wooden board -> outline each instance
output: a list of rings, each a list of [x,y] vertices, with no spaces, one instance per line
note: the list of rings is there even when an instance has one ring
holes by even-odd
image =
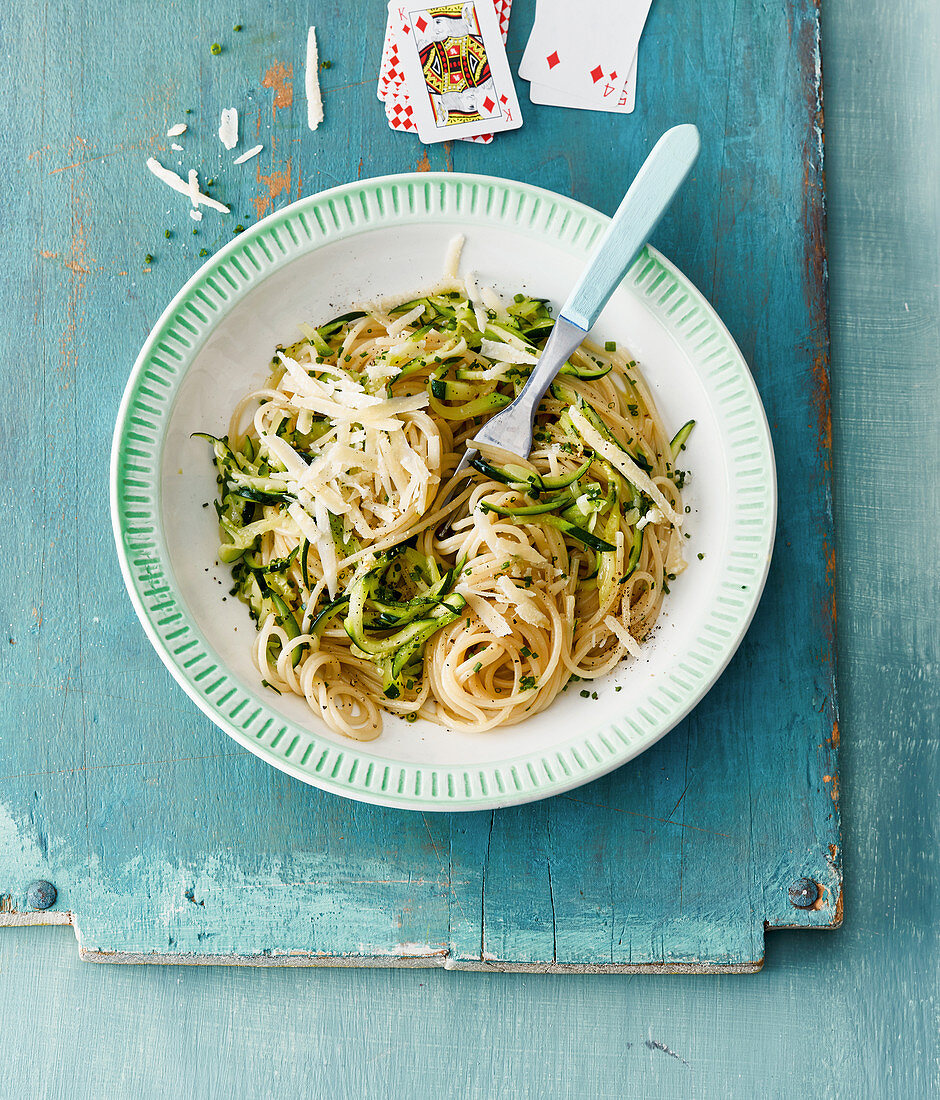
[[[254,25],[219,1],[202,5],[199,27],[134,0],[113,20],[105,4],[52,9],[11,42],[12,62],[28,90],[3,102],[2,170],[18,205],[2,215],[13,277],[0,284],[4,399],[15,453],[17,520],[2,529],[2,554],[17,583],[2,590],[8,629],[0,735],[0,921],[74,923],[83,955],[94,959],[416,965],[501,969],[752,970],[761,966],[767,927],[833,927],[841,920],[829,457],[830,449],[818,10],[809,0],[792,0],[776,9],[691,12],[677,0],[656,0],[640,60],[649,77],[635,114],[624,118],[532,107],[522,91],[525,126],[484,148],[462,143],[426,149],[387,128],[373,88],[382,35],[382,4],[349,26],[347,5],[273,3]],[[503,175],[556,189],[609,212],[659,132],[686,119],[703,130],[703,154],[691,181],[653,240],[712,300],[752,366],[774,434],[781,494],[777,547],[766,594],[742,648],[703,704],[655,748],[620,771],[567,797],[491,814],[428,816],[347,803],[294,782],[241,751],[206,721],[172,683],[139,628],[120,580],[108,522],[105,460],[118,400],[138,346],[173,292],[234,229],[301,195],[354,178],[425,167]],[[215,192],[233,204],[233,216],[192,225],[183,202],[156,184],[143,165],[172,122],[188,121],[185,162],[216,178]],[[319,27],[326,122],[315,135],[304,126],[302,48],[309,20]],[[246,134],[266,145],[261,157],[240,168],[221,157],[215,133],[221,106],[239,106]],[[37,877],[55,882],[59,901],[43,915],[25,911],[25,886]],[[817,907],[800,911],[789,904],[788,886],[803,875],[821,884]],[[532,5],[517,0],[509,49],[516,65],[531,21]],[[135,58],[133,80],[115,59]]]

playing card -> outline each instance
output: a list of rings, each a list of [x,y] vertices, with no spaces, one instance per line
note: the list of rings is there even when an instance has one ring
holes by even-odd
[[[522,121],[500,32],[493,0],[470,0],[464,3],[429,5],[418,0],[403,4],[394,0],[389,5],[391,27],[420,139],[428,143],[482,135],[518,127]]]
[[[637,60],[635,56],[628,72],[620,86],[618,94],[600,102],[587,100],[557,88],[533,82],[529,85],[529,96],[532,103],[589,110],[602,110],[607,112],[625,114],[632,113],[635,107],[636,89]]]
[[[414,120],[414,112],[409,97],[405,94],[393,92],[388,92],[384,100],[385,112],[390,128],[406,132],[417,133],[417,127]],[[463,139],[475,143],[488,144],[492,142],[492,134],[471,136]]]
[[[392,22],[390,18],[387,22],[377,89],[378,98],[383,101],[389,92],[400,92],[404,81],[404,76],[399,62],[398,45],[393,33]]]
[[[633,61],[652,0],[621,0],[616,5],[610,0],[578,0],[576,18],[572,21],[570,0],[539,0],[536,18],[519,70],[521,76],[535,84],[558,89],[598,109],[606,109],[624,99],[624,84]]]
[[[389,89],[399,91],[403,85],[404,77],[398,58],[398,45],[393,33],[393,22],[389,13],[387,20],[378,80],[377,93],[379,99],[383,101]],[[512,0],[494,0],[500,32],[504,45],[507,39],[512,4]]]

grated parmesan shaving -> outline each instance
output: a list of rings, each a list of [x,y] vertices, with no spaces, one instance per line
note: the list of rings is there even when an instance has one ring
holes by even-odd
[[[466,238],[463,234],[459,234],[451,239],[446,253],[443,273],[445,278],[456,278],[458,272],[461,257]]]
[[[321,90],[319,84],[319,62],[315,26],[310,26],[308,31],[305,76],[305,91],[307,102],[307,116],[308,126],[311,131],[315,131],[324,118]]]
[[[259,154],[263,149],[263,144],[258,144],[245,152],[235,159],[233,163],[236,164],[241,164],[251,159]]]
[[[176,151],[183,151],[183,146],[177,143],[171,143],[171,150]]]
[[[191,219],[197,222],[203,220],[203,212],[197,209],[192,209],[188,212]]]
[[[218,133],[220,141],[227,150],[233,149],[238,142],[238,113],[236,108],[222,108]]]
[[[659,488],[645,472],[620,448],[604,439],[577,408],[572,408],[569,413],[571,421],[584,441],[599,455],[604,458],[623,474],[631,484],[651,498],[666,520],[675,527],[681,527],[682,519],[674,510]]]
[[[186,132],[188,127],[185,123],[178,123],[171,126],[166,133],[166,137],[174,137],[179,136]]]
[[[148,169],[159,179],[174,190],[190,198],[194,205],[204,205],[223,213],[229,213],[231,208],[198,191],[198,175],[193,189],[193,177],[197,174],[191,170],[189,182],[185,181],[176,173],[160,164],[156,159],[151,157],[146,162]]]
[[[633,657],[638,658],[642,656],[642,650],[640,644],[618,620],[614,616],[610,615],[605,618],[604,623],[618,638],[623,646]]]
[[[481,353],[485,356],[498,362],[531,365],[537,364],[538,356],[503,342],[483,339],[481,343]]]
[[[496,637],[506,637],[512,633],[512,628],[503,615],[500,614],[487,598],[474,591],[465,584],[458,584],[454,590],[465,598],[470,609],[489,631]]]
[[[503,575],[497,579],[496,586],[500,592],[510,604],[516,606],[520,618],[532,625],[539,627],[549,627],[549,620],[541,610],[531,594],[515,585],[510,577]]]

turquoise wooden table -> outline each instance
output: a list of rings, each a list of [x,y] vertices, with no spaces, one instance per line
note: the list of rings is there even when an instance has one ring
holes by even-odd
[[[774,933],[763,973],[754,977],[453,974],[390,970],[303,971],[93,967],[78,963],[71,929],[2,929],[0,982],[9,1016],[0,1040],[1,1078],[10,1092],[25,1096],[148,1095],[171,1088],[182,1096],[265,1095],[302,1089],[310,1095],[755,1096],[929,1096],[937,1091],[935,978],[936,684],[935,480],[910,477],[911,453],[936,472],[937,265],[935,95],[925,95],[936,44],[936,12],[927,4],[907,1],[877,20],[872,5],[831,0],[825,25],[833,319],[835,486],[843,759],[842,782],[847,867],[846,926],[836,934]],[[3,856],[26,865],[36,852],[19,847],[32,840],[53,874],[55,834],[35,825],[55,821],[75,777],[103,770],[89,822],[130,844],[147,829],[139,807],[155,812],[192,763],[182,759],[198,735],[208,745],[210,790],[191,790],[187,816],[216,844],[231,808],[210,804],[214,791],[238,792],[220,734],[197,726],[185,704],[159,717],[159,728],[178,730],[164,764],[142,753],[107,763],[94,726],[134,712],[146,695],[138,682],[157,668],[139,637],[117,694],[85,719],[86,749],[77,755],[69,738],[83,694],[48,690],[62,669],[73,676],[71,651],[43,649],[30,685],[6,709],[2,749],[24,764],[0,790],[18,814],[3,823]],[[24,373],[28,383],[5,391],[28,408],[32,381],[46,370],[46,419],[64,421],[88,331],[136,324],[142,336],[162,301],[141,276],[93,269],[104,262],[88,242],[92,211],[74,208],[67,222],[51,228],[67,245],[4,275],[3,288],[24,320],[62,284],[64,269],[66,293],[47,317],[46,359]],[[112,561],[83,563],[75,543],[55,551],[58,618],[84,610],[89,631],[100,606],[135,630],[115,596],[98,594],[114,582]],[[51,101],[24,97],[4,139],[23,131],[24,104],[46,111],[61,136],[86,106],[90,77],[76,47],[65,82],[46,76]],[[722,260],[702,242],[688,252],[676,224],[661,242],[712,295],[724,316],[743,327],[755,305],[720,299]],[[74,445],[44,489],[46,539],[54,545],[69,531],[63,501],[73,491],[81,451]],[[80,424],[105,430],[122,372],[102,358],[99,392],[83,386]],[[61,179],[78,207],[96,160],[79,148],[68,158],[46,163],[41,173]],[[143,874],[140,883],[125,882],[129,931],[154,927],[143,898],[162,881]],[[22,48],[46,51],[83,30],[51,12]],[[134,85],[140,108],[178,100],[178,70],[161,84],[151,72]],[[284,817],[297,813],[280,777],[249,761]],[[138,231],[139,213],[125,223],[125,256],[158,249]],[[84,861],[101,884],[116,849],[96,850],[89,839]],[[746,225],[750,194],[736,202],[728,184],[725,226]],[[23,589],[4,605],[24,640]],[[591,199],[589,171],[569,180],[573,193]],[[806,330],[797,356],[820,346],[820,332]],[[197,909],[204,898],[182,881],[181,902]],[[16,575],[34,584],[34,563],[18,559]],[[24,231],[7,206],[4,236]],[[21,527],[39,514],[19,499]],[[15,689],[20,668],[8,662],[4,682]],[[48,219],[31,181],[25,196]],[[566,187],[563,168],[558,175],[537,181]],[[22,812],[27,785],[38,803]],[[143,154],[129,148],[113,150],[117,159]],[[655,125],[641,107],[637,128]],[[876,59],[885,83],[870,81]],[[119,30],[123,43],[142,22]],[[4,378],[15,362],[6,348]],[[218,77],[204,66],[204,87]],[[247,15],[231,10],[226,26]]]

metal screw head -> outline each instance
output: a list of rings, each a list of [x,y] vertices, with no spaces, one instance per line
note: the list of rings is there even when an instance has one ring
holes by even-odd
[[[45,910],[54,905],[57,897],[57,890],[53,884],[45,880],[37,880],[28,885],[26,896],[27,907],[34,910]]]
[[[805,876],[791,883],[788,889],[789,900],[793,906],[802,909],[811,908],[819,898],[819,887],[815,881]]]

